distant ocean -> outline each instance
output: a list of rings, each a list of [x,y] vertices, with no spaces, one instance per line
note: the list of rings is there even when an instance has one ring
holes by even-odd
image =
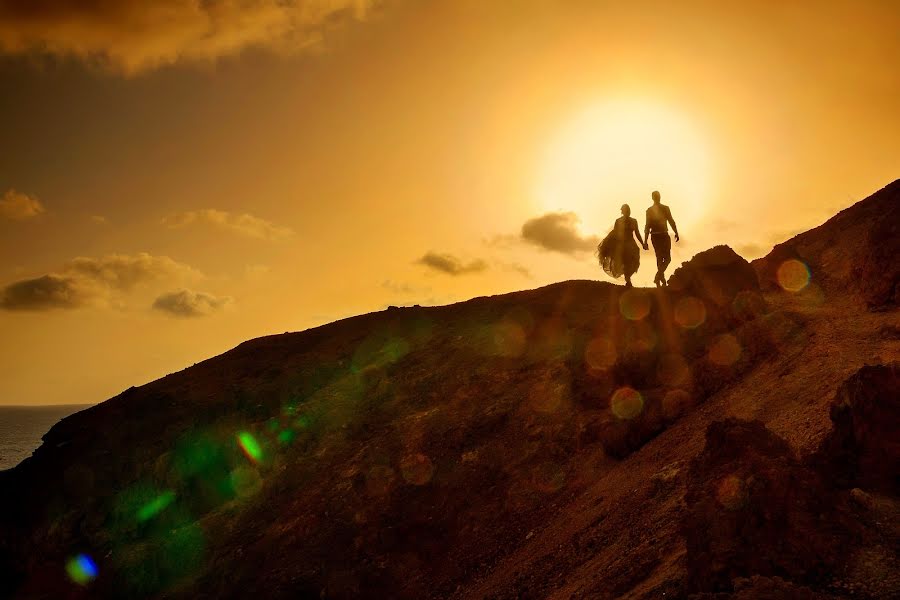
[[[0,406],[0,470],[12,468],[29,456],[40,446],[42,437],[53,425],[66,416],[87,408],[92,405],[58,405],[56,406]]]

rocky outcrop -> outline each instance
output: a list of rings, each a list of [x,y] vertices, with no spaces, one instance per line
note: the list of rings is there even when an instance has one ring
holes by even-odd
[[[836,298],[855,297],[872,309],[895,308],[900,302],[900,262],[896,258],[900,253],[900,180],[897,180],[865,199],[839,213],[820,226],[796,236],[775,246],[769,255],[752,262],[764,290],[780,290],[785,282],[779,280],[779,269],[788,261],[797,260],[808,268],[810,284]]]
[[[900,494],[900,362],[889,365],[867,366],[856,373],[841,386],[831,407],[831,417],[835,427],[813,459],[823,473],[844,487],[854,487]]]
[[[732,419],[713,423],[707,430],[705,451],[692,462],[689,470],[685,501],[688,507],[682,527],[687,544],[687,586],[692,591],[731,591],[733,579],[754,575],[783,577],[792,582],[824,585],[846,557],[847,541],[852,537],[853,523],[846,517],[847,509],[816,472],[800,463],[786,443],[759,422]]]
[[[721,245],[699,253],[674,271],[669,280],[669,285],[672,290],[693,295],[715,305],[722,307],[729,306],[740,292],[758,292],[760,288],[756,273],[749,263],[727,246]]]
[[[685,497],[687,508],[681,527],[687,543],[687,590],[700,593],[696,598],[826,598],[852,591],[861,597],[888,598],[900,593],[900,578],[892,574],[900,563],[900,500],[898,493],[898,390],[897,365],[864,367],[842,385],[830,411],[834,429],[817,450],[805,459],[797,458],[787,444],[758,421],[731,419],[712,423],[707,431],[705,448],[690,464]]]

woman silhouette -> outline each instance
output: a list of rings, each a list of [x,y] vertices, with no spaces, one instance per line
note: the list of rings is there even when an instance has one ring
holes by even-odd
[[[631,276],[638,271],[640,260],[640,250],[634,238],[636,236],[642,247],[647,250],[647,245],[642,239],[636,219],[630,217],[631,212],[628,204],[622,204],[621,211],[623,216],[617,219],[612,230],[598,246],[597,252],[600,265],[607,274],[614,278],[618,278],[624,274],[627,289],[632,287]]]

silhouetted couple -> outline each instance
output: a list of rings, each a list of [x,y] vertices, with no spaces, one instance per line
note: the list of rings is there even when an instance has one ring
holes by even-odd
[[[637,220],[630,216],[631,212],[629,204],[622,204],[621,211],[623,216],[616,220],[613,229],[598,246],[598,257],[601,265],[605,272],[615,279],[624,275],[627,287],[632,287],[631,276],[638,270],[640,262],[639,242],[645,251],[649,249],[648,243],[652,242],[657,261],[657,272],[653,282],[658,286],[666,286],[665,271],[671,261],[671,239],[668,233],[668,223],[672,226],[675,236],[675,242],[679,241],[679,235],[669,207],[661,203],[659,191],[652,192],[653,205],[647,209],[644,236],[642,239]]]

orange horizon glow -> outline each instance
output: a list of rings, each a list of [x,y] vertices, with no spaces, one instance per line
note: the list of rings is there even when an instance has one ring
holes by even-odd
[[[99,8],[76,8],[69,14],[0,8],[0,76],[5,84],[0,126],[8,139],[0,170],[0,405],[95,403],[226,350],[249,338],[302,329],[392,305],[437,305],[575,279],[607,279],[591,251],[628,203],[641,228],[653,189],[671,207],[681,235],[668,274],[696,253],[724,242],[750,260],[900,177],[900,78],[900,10],[891,2],[770,3],[608,3],[575,1],[515,4],[459,0],[367,2],[327,0],[307,11],[265,0],[252,15],[235,6],[212,17],[195,8],[171,14],[140,8],[106,14]],[[635,285],[651,286],[655,269],[653,252],[642,252]],[[696,306],[677,306],[683,327],[697,326],[706,317]],[[787,290],[805,285],[801,268],[786,268],[778,277]],[[725,362],[741,351],[724,341],[712,354]],[[634,318],[644,308],[628,296],[620,310]],[[607,360],[599,345],[591,360]]]

